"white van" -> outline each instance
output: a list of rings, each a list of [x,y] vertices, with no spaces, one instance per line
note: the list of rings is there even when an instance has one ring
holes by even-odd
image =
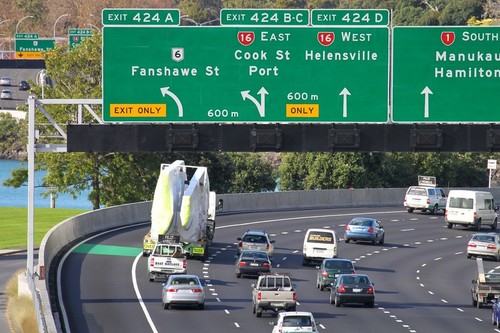
[[[453,224],[467,226],[471,226],[477,231],[481,230],[481,225],[489,225],[493,231],[497,229],[497,215],[494,200],[492,195],[490,192],[482,191],[460,190],[451,190],[448,196],[445,214],[445,222],[448,228],[452,228]]]
[[[303,265],[308,265],[312,261],[317,261],[329,258],[337,258],[337,239],[336,234],[334,230],[322,229],[318,228],[318,229],[311,228],[313,229],[308,229],[305,235],[303,246]]]

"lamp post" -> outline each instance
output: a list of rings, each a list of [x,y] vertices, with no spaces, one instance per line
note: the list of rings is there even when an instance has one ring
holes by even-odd
[[[59,16],[56,20],[54,24],[53,29],[54,41],[56,38],[56,25],[59,19],[61,19],[61,18],[69,16],[71,14],[63,14]]]
[[[30,16],[26,16],[20,19],[17,24],[16,26],[16,30],[15,31],[17,35],[18,32],[18,28],[20,23],[25,19],[30,18],[34,18],[34,16],[28,15]]]
[[[5,19],[7,20],[0,21],[0,25],[6,22],[10,21],[10,19]]]
[[[95,25],[90,23],[86,23],[86,25],[90,26],[98,31],[100,31],[100,29]]]

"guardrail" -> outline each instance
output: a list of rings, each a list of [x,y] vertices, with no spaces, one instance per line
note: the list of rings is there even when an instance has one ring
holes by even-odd
[[[41,243],[39,253],[39,259],[35,276],[38,276],[38,282],[33,276],[36,288],[32,288],[33,299],[40,303],[37,307],[39,325],[43,323],[42,327],[39,327],[40,332],[62,332],[58,318],[57,310],[52,311],[49,292],[55,282],[51,279],[45,279],[52,274],[49,270],[56,269],[58,255],[76,241],[99,232],[116,228],[150,221],[151,207],[152,202],[142,202],[101,209],[72,217],[56,225],[46,234]],[[224,212],[242,212],[301,209],[306,208],[364,207],[375,206],[397,206],[402,207],[404,198],[407,188],[390,188],[388,189],[346,189],[315,191],[299,191],[218,195],[216,199],[224,199]],[[490,191],[495,198],[500,198],[500,188],[474,188],[474,190],[481,190]]]

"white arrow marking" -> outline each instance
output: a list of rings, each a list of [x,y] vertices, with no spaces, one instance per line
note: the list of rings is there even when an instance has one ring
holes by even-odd
[[[267,91],[263,86],[258,92],[257,94],[261,96],[261,102],[259,103],[256,98],[250,95],[250,91],[249,90],[245,91],[241,91],[241,93],[243,100],[248,99],[253,102],[256,107],[257,107],[259,114],[261,117],[265,117],[265,95],[269,94],[268,93]]]
[[[346,118],[347,116],[347,96],[350,95],[351,95],[348,89],[346,88],[344,88],[339,95],[343,95],[343,117]]]
[[[179,117],[183,117],[183,107],[181,102],[177,96],[172,92],[169,89],[169,87],[164,87],[160,88],[163,97],[165,97],[165,95],[169,95],[174,101],[176,104],[178,108],[178,113]]]
[[[434,93],[426,86],[421,93],[421,94],[425,94],[424,109],[424,118],[428,118],[429,116],[429,95]]]

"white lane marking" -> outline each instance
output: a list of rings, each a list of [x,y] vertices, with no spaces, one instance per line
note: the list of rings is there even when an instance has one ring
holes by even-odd
[[[137,264],[138,262],[140,257],[142,257],[142,253],[140,253],[135,259],[133,264],[132,267],[131,273],[132,277],[132,281],[135,293],[138,301],[151,328],[151,329],[154,333],[158,333],[158,331],[155,326],[153,321],[144,303],[137,283],[136,274],[135,275]]]
[[[464,312],[464,310],[460,308],[457,308],[458,311],[463,312]]]
[[[449,302],[443,299],[440,300],[444,303],[448,303]]]
[[[226,309],[224,310],[226,314],[230,314],[230,312]]]
[[[413,231],[416,229],[412,228],[410,229],[403,229],[399,230],[402,232],[406,232]]]
[[[238,329],[240,326],[236,321],[234,324]]]
[[[484,321],[483,320],[479,318],[475,317],[475,321],[476,320],[480,322]]]

